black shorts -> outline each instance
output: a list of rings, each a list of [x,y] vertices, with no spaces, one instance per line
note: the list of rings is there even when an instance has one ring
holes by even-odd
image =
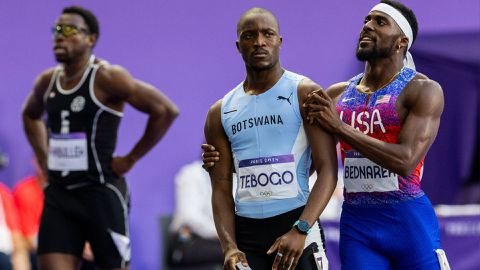
[[[129,192],[124,178],[114,182],[103,184],[95,183],[69,190],[64,187],[53,185],[46,186],[45,192],[45,202],[40,224],[38,250],[39,255],[50,253],[64,253],[73,255],[81,258],[85,242],[89,240],[97,266],[107,269],[125,267],[130,263],[130,241],[128,221],[129,203]]]
[[[262,219],[256,219],[236,216],[235,220],[236,238],[238,249],[245,253],[249,265],[253,270],[271,269],[276,253],[269,255],[265,254],[271,246],[275,242],[277,238],[290,231],[294,223],[300,216],[304,208],[302,207],[273,217]],[[298,262],[296,269],[309,270],[318,270],[317,263],[329,265],[325,255],[325,243],[323,231],[318,220],[307,237],[304,251]],[[323,262],[317,262],[314,253],[318,254],[322,258]],[[324,270],[329,268],[321,266]]]

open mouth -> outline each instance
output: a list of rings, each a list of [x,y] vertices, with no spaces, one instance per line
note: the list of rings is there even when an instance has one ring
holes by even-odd
[[[54,46],[53,50],[55,51],[53,52],[65,52],[66,50],[66,48],[62,46]]]

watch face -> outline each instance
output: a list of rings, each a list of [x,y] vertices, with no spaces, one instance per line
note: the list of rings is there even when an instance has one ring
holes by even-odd
[[[304,232],[308,232],[310,228],[309,224],[306,221],[300,220],[297,226],[298,226],[299,229]]]

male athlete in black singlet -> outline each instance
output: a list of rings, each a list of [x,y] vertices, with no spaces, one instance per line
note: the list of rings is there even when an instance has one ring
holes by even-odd
[[[23,121],[26,134],[40,164],[47,170],[49,185],[45,190],[45,203],[40,227],[38,248],[40,269],[54,270],[77,269],[85,242],[90,241],[97,266],[103,269],[128,269],[130,258],[130,245],[128,219],[129,195],[123,175],[160,140],[172,123],[178,113],[177,106],[151,85],[135,79],[123,68],[98,59],[91,53],[99,36],[99,26],[94,14],[80,7],[69,7],[64,9],[53,29],[55,59],[61,64],[45,71],[37,78],[33,90],[26,100],[23,112]],[[149,117],[144,134],[126,156],[112,157],[116,144],[117,132],[125,102],[138,110],[147,113]],[[45,111],[47,115],[46,125],[42,117]]]

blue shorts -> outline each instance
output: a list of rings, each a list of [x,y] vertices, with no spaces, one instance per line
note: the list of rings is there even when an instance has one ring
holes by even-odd
[[[427,270],[440,269],[435,250],[440,248],[440,234],[438,221],[429,199],[425,195],[418,198],[399,203],[376,205],[361,205],[343,204],[340,227],[340,253],[343,270],[357,270],[370,269],[381,270],[394,269]]]

